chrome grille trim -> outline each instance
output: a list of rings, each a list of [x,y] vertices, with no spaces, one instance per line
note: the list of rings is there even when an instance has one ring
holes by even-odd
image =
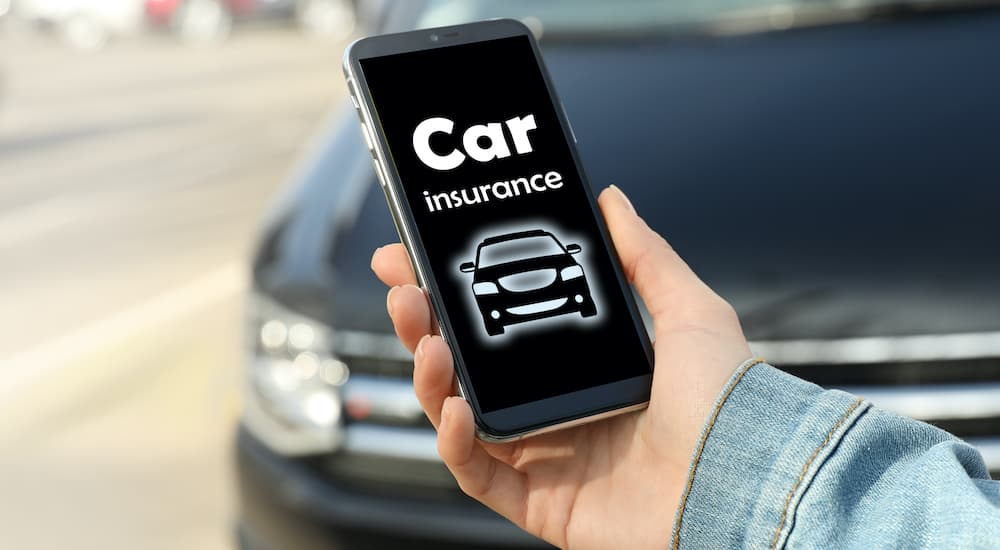
[[[403,428],[361,424],[356,424],[346,428],[341,452],[355,455],[387,457],[403,460],[430,462],[441,462],[436,447],[436,434],[432,430],[415,428]],[[1000,438],[986,438],[968,438],[964,440],[979,450],[989,470],[995,472],[1000,471]]]
[[[866,337],[835,339],[767,340],[750,342],[754,354],[766,358],[770,364],[837,364],[948,360],[1000,357],[1000,331],[986,332],[904,336]]]
[[[359,375],[351,377],[343,387],[343,401],[348,410],[349,415],[352,404],[360,402],[364,404],[368,414],[373,420],[382,419],[406,423],[421,423],[424,419],[424,412],[415,394],[411,379],[395,378],[387,378]]]
[[[909,386],[873,386],[836,388],[866,398],[877,406],[894,412],[921,420],[943,420],[979,418],[1000,416],[1000,383],[978,383],[976,384],[960,384]],[[996,427],[1000,436],[1000,426]]]
[[[437,450],[436,431],[424,428],[412,428],[394,427],[365,424],[354,424],[346,428],[341,452],[357,455],[387,457],[403,460],[430,462],[442,462]]]
[[[364,331],[340,330],[335,330],[332,340],[331,353],[335,356],[362,356],[372,359],[382,359],[396,361],[412,361],[413,356],[395,335],[382,333],[376,333]]]

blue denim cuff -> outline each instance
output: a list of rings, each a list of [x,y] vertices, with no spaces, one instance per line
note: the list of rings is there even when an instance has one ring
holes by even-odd
[[[746,362],[738,369],[720,395],[691,463],[687,484],[675,520],[671,548],[780,548],[788,536],[799,500],[824,462],[844,435],[869,405],[858,397],[839,391],[829,391],[789,375],[757,360]]]

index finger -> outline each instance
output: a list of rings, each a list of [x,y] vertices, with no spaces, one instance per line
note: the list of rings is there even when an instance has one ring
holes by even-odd
[[[372,258],[371,267],[381,281],[390,287],[409,285],[417,285],[417,280],[407,252],[404,246],[398,242],[381,247],[375,251]]]

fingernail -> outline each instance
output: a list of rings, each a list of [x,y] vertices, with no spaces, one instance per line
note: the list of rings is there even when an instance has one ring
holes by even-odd
[[[383,247],[379,247],[374,250],[374,251],[371,258],[370,265],[370,269],[375,270],[374,265],[374,261],[375,257],[378,253]]]
[[[386,304],[386,308],[391,318],[393,314],[393,306],[391,297],[396,290],[400,287],[394,286],[388,291],[387,295]]]
[[[612,189],[619,195],[621,201],[627,206],[630,211],[634,214],[637,212],[631,202],[622,190],[614,184],[612,184],[608,187]]]

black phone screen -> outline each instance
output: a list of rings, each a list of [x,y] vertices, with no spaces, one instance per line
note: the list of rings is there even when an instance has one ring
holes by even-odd
[[[380,125],[418,233],[415,237],[425,251],[444,312],[440,319],[448,324],[481,411],[490,412],[649,374],[651,369],[639,332],[594,214],[586,186],[528,37],[519,36],[363,59],[359,60],[375,109],[376,124]]]

